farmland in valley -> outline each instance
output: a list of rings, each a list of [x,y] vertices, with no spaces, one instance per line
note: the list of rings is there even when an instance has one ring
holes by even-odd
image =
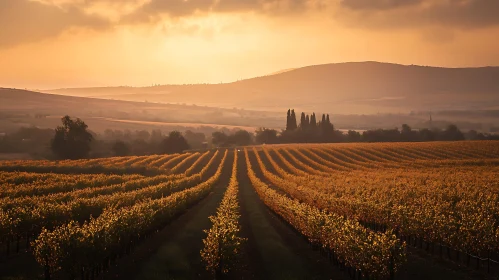
[[[0,161],[0,279],[208,279],[218,278],[245,279],[496,279],[499,271],[499,141],[465,142],[262,145],[237,149],[223,149],[177,154],[55,161]]]

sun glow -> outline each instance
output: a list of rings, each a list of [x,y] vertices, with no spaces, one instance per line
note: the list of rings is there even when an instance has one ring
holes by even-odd
[[[337,5],[321,5],[316,1],[306,1],[303,5],[293,6],[291,1],[274,1],[268,5],[216,2],[209,5],[193,0],[169,6],[157,1],[145,0],[110,1],[57,0],[19,1],[7,0],[0,4],[0,24],[9,27],[0,31],[0,85],[5,87],[40,88],[121,85],[143,86],[152,84],[229,82],[275,72],[284,69],[324,63],[352,61],[375,61],[452,67],[494,65],[499,64],[499,55],[495,47],[499,42],[499,28],[493,24],[471,28],[450,28],[439,24],[378,26],[366,26],[354,20],[355,10]],[[17,25],[8,24],[12,18],[24,23]],[[410,6],[403,11],[410,12]],[[8,2],[4,10],[1,6]]]

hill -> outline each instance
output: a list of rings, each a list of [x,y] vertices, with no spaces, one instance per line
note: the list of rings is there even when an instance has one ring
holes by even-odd
[[[120,87],[65,89],[51,90],[46,92],[59,94],[128,100],[195,104],[230,108],[235,107],[243,107],[249,109],[281,111],[293,106],[296,110],[334,112],[340,114],[366,114],[382,112],[397,113],[422,110],[486,110],[499,108],[499,67],[463,68],[446,68],[371,62],[354,62],[350,63],[329,64],[310,66],[279,72],[275,74],[224,84],[170,85],[147,87]]]
[[[212,127],[242,128],[250,130],[260,125],[275,127],[281,125],[282,118],[279,114],[270,112],[258,112],[243,110],[188,105],[160,104],[148,102],[138,102],[82,97],[67,96],[34,92],[25,90],[0,88],[0,132],[13,130],[21,126],[37,126],[43,128],[53,128],[60,123],[59,118],[66,114],[84,119],[94,131],[102,131],[108,128],[115,129],[147,130],[162,128],[166,130],[180,129],[180,130],[203,126]]]

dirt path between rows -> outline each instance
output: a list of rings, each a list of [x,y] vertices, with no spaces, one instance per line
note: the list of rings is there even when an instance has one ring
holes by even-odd
[[[240,188],[239,198],[241,209],[242,236],[248,238],[243,249],[249,257],[249,270],[253,272],[254,279],[348,279],[347,275],[328,263],[327,259],[320,256],[319,252],[312,250],[307,241],[297,234],[291,227],[276,216],[260,199],[251,184],[248,177],[244,155],[241,151],[239,159],[239,168],[238,177]]]
[[[163,280],[168,279],[209,279],[210,275],[205,270],[200,257],[200,251],[203,245],[202,240],[207,235],[202,231],[211,227],[211,223],[208,217],[215,214],[218,206],[228,185],[231,174],[231,170],[233,161],[233,153],[229,153],[226,159],[222,172],[221,179],[210,194],[200,202],[191,208],[160,231],[144,241],[131,255],[124,258],[119,262],[117,267],[107,273],[106,279],[134,279],[149,280],[159,279]]]

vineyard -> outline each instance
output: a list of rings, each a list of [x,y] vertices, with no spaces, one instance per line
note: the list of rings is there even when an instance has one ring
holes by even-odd
[[[0,279],[422,279],[499,279],[499,141],[466,142],[268,145],[177,154],[57,161],[0,161]]]

